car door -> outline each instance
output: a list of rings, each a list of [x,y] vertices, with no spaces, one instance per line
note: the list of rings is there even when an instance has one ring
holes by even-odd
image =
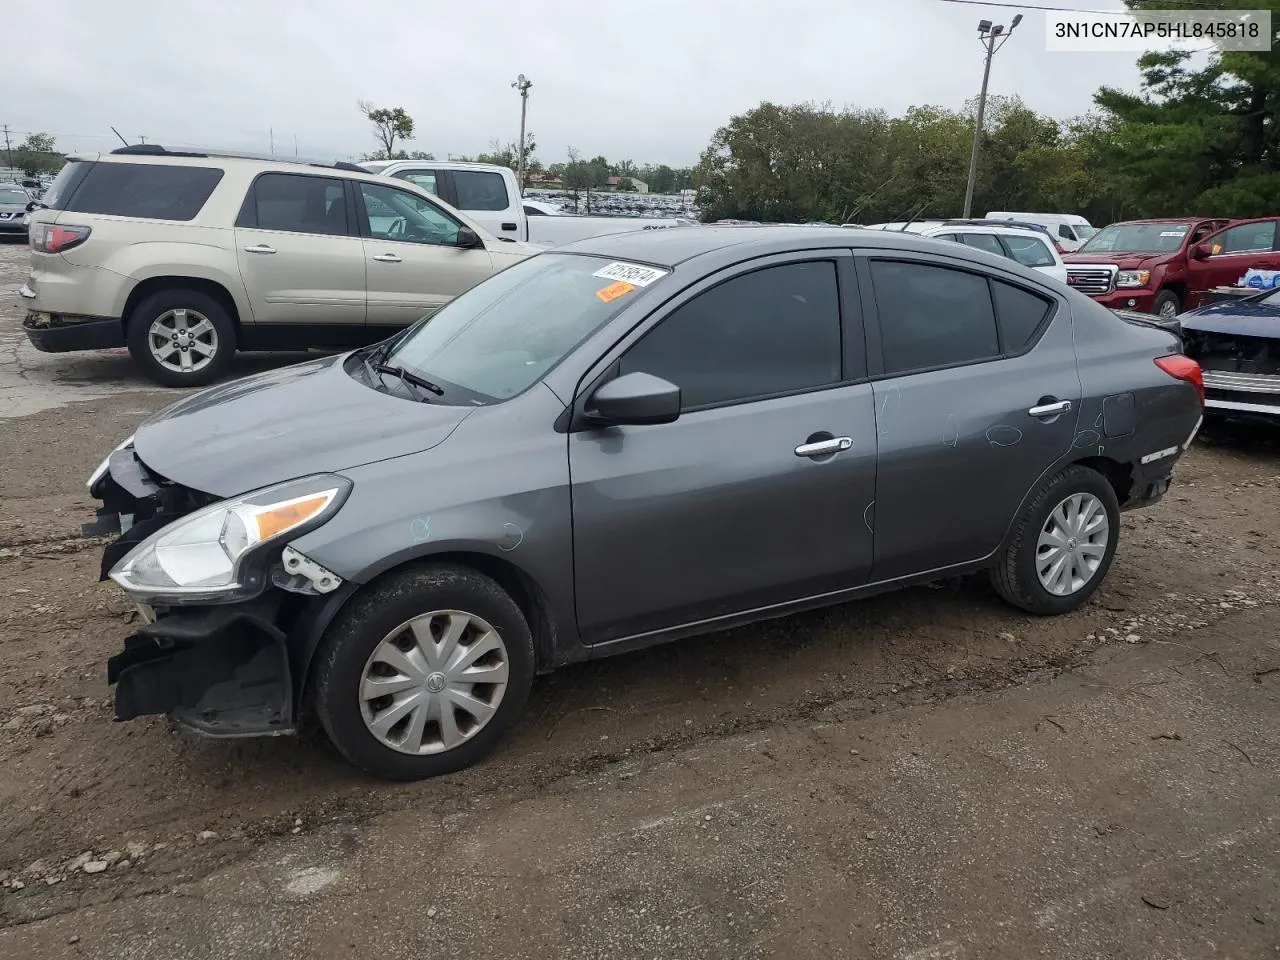
[[[354,183],[367,268],[368,326],[393,330],[430,315],[450,300],[492,274],[493,261],[485,247],[465,248],[458,246],[461,222],[424,196],[405,189],[361,180]]]
[[[607,377],[643,371],[677,384],[682,390],[682,411],[675,423],[588,430],[569,435],[576,601],[580,632],[588,644],[615,640],[853,587],[865,581],[872,561],[872,535],[863,517],[874,498],[876,459],[872,391],[865,379],[865,354],[851,258],[847,251],[816,251],[741,264],[691,288],[625,340],[585,380],[587,393]]]
[[[997,548],[1026,495],[1052,466],[1072,450],[1081,393],[1068,306],[1055,296],[1002,273],[925,255],[870,254],[858,264],[869,297],[869,363],[873,375],[878,441],[877,499],[869,518],[875,532],[874,580],[880,581],[941,569],[986,557]]]
[[[495,171],[461,169],[455,168],[450,173],[454,195],[454,206],[471,217],[496,236],[513,240],[519,240],[519,197],[513,197],[508,189],[506,177]]]
[[[248,190],[235,226],[236,258],[252,311],[255,336],[266,339],[287,328],[289,340],[296,339],[299,328],[308,325],[318,326],[316,342],[342,342],[359,333],[365,322],[365,256],[343,178],[275,172],[259,174]]]
[[[1206,290],[1219,286],[1237,286],[1249,269],[1280,270],[1280,254],[1277,243],[1277,219],[1264,219],[1236,225],[1205,237],[1201,242],[1209,245],[1215,252],[1207,259],[1188,258],[1188,295],[1185,309],[1196,306]]]

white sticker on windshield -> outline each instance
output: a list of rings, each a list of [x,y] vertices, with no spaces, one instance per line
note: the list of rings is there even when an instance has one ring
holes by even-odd
[[[1181,237],[1185,235],[1186,231],[1185,229],[1183,230],[1163,231],[1158,235],[1161,237]]]
[[[639,287],[644,287],[666,275],[667,271],[650,267],[621,262],[614,262],[595,272],[592,276],[626,282]]]

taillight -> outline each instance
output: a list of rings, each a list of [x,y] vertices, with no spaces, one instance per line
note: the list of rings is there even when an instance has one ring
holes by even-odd
[[[46,253],[59,253],[77,246],[85,241],[91,233],[91,228],[84,226],[69,226],[47,223],[35,223],[30,226],[30,244],[35,251]]]
[[[1201,367],[1196,361],[1184,355],[1178,354],[1156,358],[1154,363],[1173,378],[1191,383],[1196,388],[1202,407],[1205,400],[1205,389]]]

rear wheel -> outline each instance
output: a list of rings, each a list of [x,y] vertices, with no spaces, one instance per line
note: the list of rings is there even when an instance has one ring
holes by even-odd
[[[1174,291],[1165,289],[1159,292],[1153,303],[1153,312],[1163,319],[1171,319],[1177,316],[1181,311],[1181,300]]]
[[[1112,486],[1100,473],[1075,464],[1047,481],[1017,519],[1012,537],[991,572],[993,587],[1007,602],[1037,615],[1055,615],[1070,612],[1081,606],[1101,584],[1113,560],[1118,541],[1120,521],[1118,500]]]
[[[354,602],[327,633],[318,655],[311,685],[316,714],[335,747],[351,762],[377,776],[408,781],[457,771],[479,760],[494,746],[523,710],[536,670],[531,632],[521,609],[497,583],[476,571],[455,565],[431,565],[396,573]]]
[[[191,289],[173,288],[155,293],[141,302],[127,319],[126,341],[132,357],[151,379],[163,385],[176,387],[205,385],[218,378],[227,369],[235,350],[235,327],[227,311],[217,300],[205,293]]]

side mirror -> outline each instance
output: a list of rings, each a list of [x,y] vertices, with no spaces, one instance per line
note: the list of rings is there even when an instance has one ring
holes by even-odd
[[[31,200],[26,206],[25,208],[28,213],[32,212],[38,207],[44,205],[35,200]]]
[[[1192,258],[1198,260],[1204,260],[1214,256],[1214,245],[1206,242],[1202,242],[1195,245],[1192,250]]]
[[[593,420],[613,425],[648,425],[669,423],[678,419],[681,406],[681,391],[678,386],[658,377],[642,372],[635,372],[610,381],[598,389],[589,401],[587,412]]]
[[[467,249],[482,248],[484,245],[483,241],[475,231],[467,227],[459,227],[456,239],[456,246],[463,249]]]

